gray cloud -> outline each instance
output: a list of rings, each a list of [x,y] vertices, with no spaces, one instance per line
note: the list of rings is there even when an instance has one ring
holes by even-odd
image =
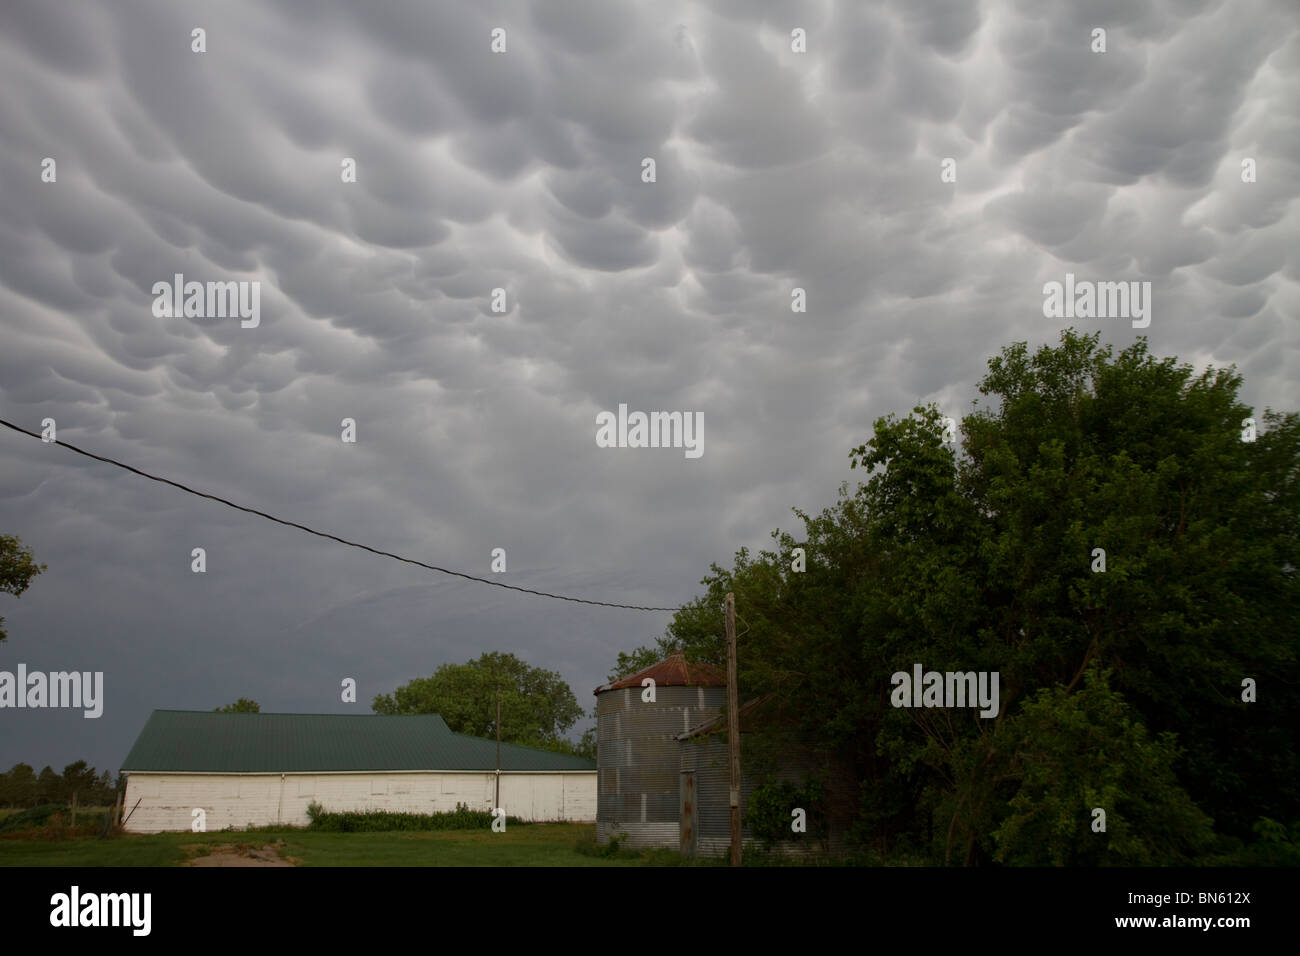
[[[507,548],[507,583],[638,605],[687,601],[709,565],[794,523],[789,508],[827,505],[876,417],[934,399],[952,415],[966,411],[987,357],[1012,340],[1055,342],[1060,326],[1042,317],[1042,283],[1063,276],[1154,281],[1153,350],[1199,363],[1238,364],[1251,405],[1298,408],[1297,334],[1300,28],[1284,0],[959,3],[618,2],[349,3],[0,3],[0,410],[28,428],[55,417],[62,439],[297,521],[469,573],[488,574],[491,548]],[[363,702],[437,666],[499,648],[563,673],[585,706],[617,654],[660,634],[669,616],[554,604],[438,576],[280,528],[17,435],[0,436],[0,532],[20,534],[50,568],[19,601],[2,598],[10,634],[0,667],[105,669],[108,700],[101,720],[5,711],[0,760],[116,767],[151,708],[213,707],[247,695],[278,711],[339,711],[338,681],[355,676]],[[704,412],[705,455],[597,448],[595,413],[617,407]],[[153,317],[151,287],[180,271],[188,280],[260,280],[262,323]],[[1110,322],[1102,337],[1122,347],[1138,330]],[[190,572],[191,548],[207,548],[208,573]],[[189,51],[194,26],[207,29],[208,53]],[[1093,27],[1108,29],[1107,53],[1090,52]],[[357,420],[358,444],[340,442],[340,421]],[[58,183],[39,180],[45,156],[58,160]],[[489,51],[492,28],[507,30],[507,53]],[[794,28],[807,30],[808,53],[790,52]],[[808,312],[790,312],[793,288],[806,289]],[[339,180],[344,157],[357,160],[357,183]],[[645,156],[657,160],[657,183],[640,181]],[[957,160],[957,183],[939,180],[944,158]],[[1257,161],[1257,183],[1241,182],[1244,158]],[[506,289],[506,311],[491,310],[492,289]]]

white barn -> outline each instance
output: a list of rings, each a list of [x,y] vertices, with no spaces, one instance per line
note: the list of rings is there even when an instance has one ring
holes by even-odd
[[[196,807],[203,810],[206,830],[278,824],[307,825],[307,806],[314,801],[328,811],[383,810],[426,813],[454,810],[459,802],[479,811],[494,808],[499,776],[500,804],[508,815],[534,821],[595,821],[597,808],[596,763],[590,759],[502,743],[498,769],[495,741],[453,733],[439,715],[355,715],[229,713],[156,710],[152,714],[120,769],[127,779],[123,811],[126,831],[146,833],[192,829]]]

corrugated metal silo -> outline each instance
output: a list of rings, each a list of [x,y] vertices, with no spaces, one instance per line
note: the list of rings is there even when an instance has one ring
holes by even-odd
[[[714,856],[730,852],[730,773],[728,747],[724,734],[704,733],[683,739],[678,743],[680,775],[683,779],[683,792],[692,792],[695,800],[689,818],[683,813],[683,824],[689,819],[692,830],[690,847],[683,846],[683,852],[689,855]],[[742,773],[741,801],[742,819],[742,841],[747,847],[753,843],[752,832],[746,821],[746,811],[755,783],[749,775]]]
[[[627,833],[626,846],[678,848],[680,840],[680,789],[681,761],[678,736],[719,714],[725,701],[725,676],[717,669],[706,664],[688,663],[679,652],[654,666],[597,689],[598,786],[597,841],[605,845],[613,834]],[[642,680],[648,678],[655,680],[655,702],[644,702]]]

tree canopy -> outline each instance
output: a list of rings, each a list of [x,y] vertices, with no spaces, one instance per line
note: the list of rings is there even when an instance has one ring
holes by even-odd
[[[83,759],[66,766],[61,776],[47,765],[38,776],[31,766],[24,763],[15,764],[7,773],[0,773],[0,806],[29,808],[40,804],[54,802],[69,803],[75,797],[79,805],[84,807],[109,805],[113,803],[120,780],[116,784],[107,770],[97,776],[93,767],[89,767]]]
[[[584,745],[573,745],[563,736],[583,714],[570,687],[558,673],[529,665],[510,653],[488,652],[465,664],[443,664],[429,678],[417,678],[397,688],[393,694],[376,695],[371,707],[376,714],[439,714],[454,732],[489,738],[496,737],[497,691],[502,690],[501,740],[516,744],[581,753]]]
[[[214,712],[229,713],[260,713],[260,706],[256,701],[240,697],[236,702],[214,709]]]
[[[992,359],[979,390],[998,404],[964,416],[958,442],[944,443],[942,412],[933,405],[876,421],[872,437],[849,454],[867,480],[818,515],[794,509],[805,527],[800,537],[774,531],[775,547],[756,556],[741,548],[730,570],[713,565],[702,595],[678,612],[656,647],[619,656],[618,670],[677,649],[712,663],[724,662],[722,599],[733,590],[742,624],[738,673],[743,698],[769,694],[786,725],[814,739],[855,775],[854,833],[870,854],[940,863],[1169,864],[1228,853],[1263,832],[1297,852],[1300,767],[1293,734],[1299,697],[1300,593],[1296,575],[1300,519],[1300,416],[1266,411],[1248,441],[1236,369],[1195,369],[1149,355],[1145,337],[1116,355],[1093,335],[1066,331],[1058,347],[1013,344]],[[891,675],[920,663],[928,670],[999,673],[1001,712],[990,720],[957,708],[897,708],[890,703]],[[1091,828],[1095,808],[1106,810],[1106,831]],[[804,548],[806,571],[796,571],[795,548]]]
[[[0,535],[0,591],[19,597],[29,586],[34,577],[47,569],[46,565],[35,562],[33,554],[18,537],[9,535]],[[6,641],[8,634],[4,627],[4,618],[0,615],[0,642]]]

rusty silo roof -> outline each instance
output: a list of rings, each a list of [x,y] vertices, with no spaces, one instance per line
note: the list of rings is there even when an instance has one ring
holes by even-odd
[[[633,687],[640,688],[644,679],[653,678],[656,687],[679,686],[726,686],[726,675],[721,669],[702,662],[688,662],[682,652],[674,652],[663,661],[611,683],[596,688],[595,693]]]

